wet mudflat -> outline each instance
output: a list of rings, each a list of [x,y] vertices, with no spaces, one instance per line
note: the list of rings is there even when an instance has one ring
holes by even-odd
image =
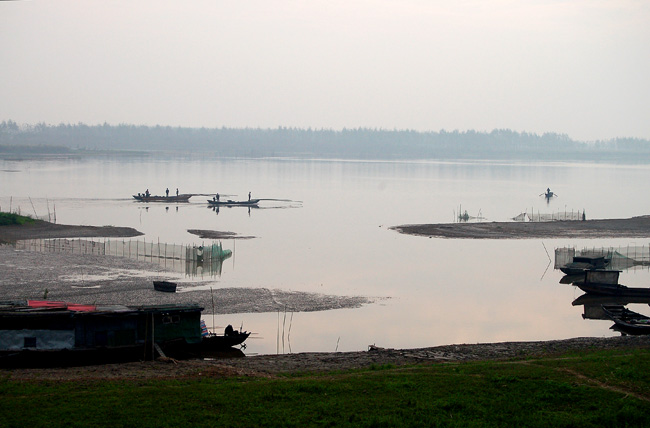
[[[43,299],[91,304],[125,304],[140,305],[163,304],[197,304],[205,308],[204,313],[227,314],[248,312],[305,311],[319,311],[331,309],[358,307],[371,302],[371,298],[359,296],[335,296],[313,293],[285,291],[267,288],[221,288],[216,283],[213,292],[206,288],[204,283],[184,281],[181,285],[184,292],[164,293],[153,290],[152,280],[175,279],[163,268],[156,264],[119,257],[82,254],[42,253],[16,250],[10,245],[0,245],[0,291],[3,300]]]

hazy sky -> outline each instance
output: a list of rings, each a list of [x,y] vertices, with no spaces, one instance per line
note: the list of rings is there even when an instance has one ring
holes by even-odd
[[[646,0],[394,0],[309,0],[297,1],[281,0],[85,1],[0,1],[0,121],[11,119],[19,123],[66,123],[233,127],[369,128],[431,130],[489,130],[500,128],[539,133],[558,132],[580,140],[606,139],[618,136],[650,138],[650,2]]]

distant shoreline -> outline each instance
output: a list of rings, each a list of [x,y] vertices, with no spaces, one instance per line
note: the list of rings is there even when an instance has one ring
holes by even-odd
[[[394,226],[389,228],[404,234],[429,237],[454,239],[522,239],[555,238],[650,238],[650,216],[640,216],[627,219],[611,219],[576,221],[528,222],[487,222],[436,224],[415,224]]]

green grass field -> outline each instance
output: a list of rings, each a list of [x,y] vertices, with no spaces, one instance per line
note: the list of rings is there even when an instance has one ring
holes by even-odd
[[[450,363],[401,367],[383,366],[361,370],[320,374],[295,374],[271,378],[213,378],[198,375],[180,380],[45,381],[20,382],[9,380],[6,371],[0,381],[0,427],[105,427],[205,427],[209,426],[276,427],[335,426],[362,427],[637,427],[650,426],[650,350],[620,350],[590,352],[559,357],[501,362]]]

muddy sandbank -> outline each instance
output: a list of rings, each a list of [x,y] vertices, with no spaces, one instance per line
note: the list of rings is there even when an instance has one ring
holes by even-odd
[[[416,224],[393,226],[389,228],[404,234],[441,238],[476,239],[522,239],[545,238],[645,238],[650,237],[650,216],[640,216],[627,219],[603,219],[579,221],[523,222],[485,222],[434,224]]]
[[[235,288],[222,284],[220,277],[192,280],[192,277],[179,279],[177,274],[168,271],[158,264],[121,257],[86,254],[74,254],[47,252],[43,253],[19,250],[10,245],[0,245],[0,292],[3,300],[46,299],[88,304],[122,304],[141,305],[164,304],[197,304],[205,308],[204,313],[226,314],[239,313],[254,313],[284,311],[304,312],[357,307],[373,302],[373,298],[361,296],[339,296],[316,293],[291,291],[275,289],[271,283],[268,288]],[[179,293],[162,293],[154,290],[152,281],[161,279],[178,281]]]
[[[7,243],[14,242],[18,240],[37,239],[70,238],[93,237],[133,237],[143,235],[143,233],[133,228],[127,227],[103,226],[87,226],[56,224],[41,220],[35,220],[34,222],[21,225],[6,225],[0,226],[0,243]]]
[[[252,239],[256,236],[247,236],[239,235],[234,232],[222,231],[208,230],[188,229],[187,232],[195,235],[202,239]]]

